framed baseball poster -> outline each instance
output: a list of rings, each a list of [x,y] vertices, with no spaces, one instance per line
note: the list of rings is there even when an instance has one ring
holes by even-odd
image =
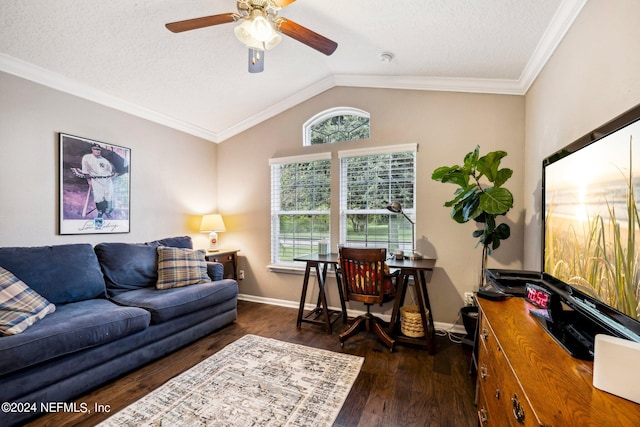
[[[130,149],[123,147],[76,136],[59,133],[59,234],[95,234],[126,233],[130,232]]]

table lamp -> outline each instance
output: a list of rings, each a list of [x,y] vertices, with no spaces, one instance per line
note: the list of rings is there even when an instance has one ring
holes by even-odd
[[[422,255],[416,251],[415,240],[415,222],[408,216],[404,212],[400,203],[398,202],[392,202],[387,206],[387,210],[394,213],[400,213],[411,223],[412,227],[412,252],[408,259],[413,260],[417,260],[422,259]]]
[[[222,232],[226,231],[225,225],[222,218],[221,214],[211,214],[207,215],[203,215],[201,224],[200,229],[201,232],[209,232],[209,251],[218,251],[219,249],[218,237],[217,232]]]

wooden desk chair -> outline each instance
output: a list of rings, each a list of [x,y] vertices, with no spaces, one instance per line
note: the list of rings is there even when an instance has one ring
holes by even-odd
[[[356,318],[347,330],[339,336],[341,346],[345,345],[344,341],[363,329],[374,333],[392,352],[395,342],[387,333],[382,326],[382,320],[371,314],[370,309],[371,305],[376,304],[382,305],[387,302],[393,300],[395,292],[392,281],[393,276],[389,274],[385,263],[386,257],[386,249],[372,248],[358,248],[340,247],[340,256],[341,275],[345,301],[351,300],[361,302],[366,305],[367,313]]]

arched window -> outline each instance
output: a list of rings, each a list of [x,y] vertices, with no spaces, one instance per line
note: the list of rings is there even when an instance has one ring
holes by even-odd
[[[320,112],[303,124],[303,145],[306,146],[364,139],[370,138],[370,114],[365,111],[350,107],[336,107]]]

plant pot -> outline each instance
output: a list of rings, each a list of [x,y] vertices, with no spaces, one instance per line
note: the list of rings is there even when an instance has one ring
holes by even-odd
[[[467,334],[465,338],[473,340],[475,333],[477,325],[478,317],[478,306],[465,306],[460,310],[464,328]]]

